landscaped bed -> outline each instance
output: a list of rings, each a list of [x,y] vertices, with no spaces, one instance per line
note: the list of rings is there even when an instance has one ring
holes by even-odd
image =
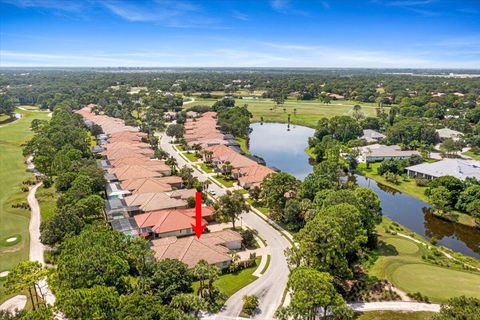
[[[261,257],[258,257],[254,260],[256,261],[256,265],[244,269],[235,273],[229,273],[221,275],[214,283],[218,287],[221,292],[227,296],[227,298],[231,296],[239,290],[251,283],[257,279],[257,277],[253,275],[259,263],[260,263]],[[194,282],[192,286],[195,292],[197,292],[199,286],[199,282]]]

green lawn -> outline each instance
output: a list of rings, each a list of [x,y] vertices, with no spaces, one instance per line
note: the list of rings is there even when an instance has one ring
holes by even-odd
[[[236,140],[238,142],[239,142],[241,150],[246,154],[249,155],[250,153],[250,152],[247,145],[247,140],[244,138],[237,137]]]
[[[35,110],[27,111],[17,109],[15,112],[22,113],[22,118],[11,123],[5,124],[0,127],[0,225],[0,239],[4,239],[12,236],[19,235],[22,240],[15,245],[7,247],[0,246],[0,272],[11,269],[12,266],[23,260],[28,259],[29,239],[28,228],[30,213],[27,209],[11,208],[12,204],[26,202],[27,193],[21,191],[20,187],[23,180],[33,177],[26,170],[21,145],[27,141],[33,134],[30,129],[30,124],[33,119],[48,119],[48,112],[40,112]],[[2,283],[0,280],[0,303],[4,301],[7,297],[4,292]]]
[[[377,173],[378,168],[381,163],[377,162],[375,163],[371,163],[368,170],[365,163],[360,163],[357,168],[357,173],[374,180],[380,183],[421,200],[428,203],[429,201],[428,197],[424,193],[426,187],[417,186],[415,180],[415,179],[407,177],[407,178],[400,177],[398,184],[393,183],[388,181],[382,176]],[[451,213],[450,219],[455,222],[475,227],[476,225],[475,219],[471,216],[466,214],[455,211]]]
[[[478,160],[480,160],[480,154],[476,154],[471,150],[468,151],[462,154],[469,156],[473,159]]]
[[[201,160],[201,157],[196,155],[195,153],[184,152],[183,154],[188,160],[192,162],[197,162],[200,158]]]
[[[234,184],[234,180],[227,180],[224,176],[220,175],[216,175],[214,178],[223,185],[223,186],[228,188],[233,187]]]
[[[241,106],[247,103],[249,111],[253,114],[252,122],[260,122],[262,117],[265,122],[274,122],[287,123],[289,113],[291,116],[291,123],[315,128],[318,120],[323,117],[330,117],[342,115],[348,115],[352,114],[352,109],[353,105],[358,104],[362,106],[362,111],[368,116],[376,116],[376,104],[372,103],[363,103],[356,101],[332,101],[329,105],[317,100],[306,101],[296,100],[296,98],[290,98],[285,101],[284,105],[281,105],[275,108],[275,103],[270,99],[262,99],[250,100],[236,99],[236,105]],[[196,98],[195,102],[187,105],[187,109],[197,105],[206,105],[211,106],[217,99],[208,99]]]
[[[202,162],[202,163],[199,164],[200,168],[207,173],[213,173],[214,171],[213,167],[207,164]]]
[[[314,153],[314,149],[316,148],[312,148],[308,147],[306,148],[305,149],[305,153],[307,153],[311,158],[315,159],[316,157]]]
[[[271,257],[268,253],[266,260],[267,258],[266,263],[264,267],[261,271],[260,273],[263,274],[267,271],[270,264]]]
[[[450,298],[457,296],[463,295],[480,298],[480,273],[465,271],[460,265],[440,254],[435,255],[435,252],[422,245],[393,233],[385,233],[386,229],[399,231],[403,228],[385,219],[379,228],[379,243],[378,257],[374,264],[369,267],[369,275],[382,279],[387,279],[399,288],[407,292],[412,293],[419,292],[423,295],[427,296],[432,302],[444,302]],[[431,260],[422,259],[422,255],[436,258],[437,264],[430,263]],[[410,235],[407,230],[402,230],[402,233]]]
[[[359,103],[362,107],[362,111],[368,116],[376,116],[376,106],[373,104],[360,103],[355,101],[332,101],[329,105],[317,100],[307,101],[301,101],[294,99],[287,99],[283,105],[276,107],[274,102],[270,99],[246,100],[240,100],[236,99],[237,105],[248,104],[248,108],[253,115],[252,122],[257,122],[261,121],[261,116],[265,122],[274,122],[287,123],[289,113],[291,116],[291,123],[315,128],[319,119],[323,117],[330,117],[344,115],[352,115],[352,106]]]
[[[220,276],[214,283],[219,289],[223,293],[227,296],[227,298],[231,296],[239,290],[251,283],[257,279],[257,277],[253,275],[257,267],[260,262],[261,257],[257,257],[255,261],[256,261],[256,265],[242,270],[238,272],[234,273],[228,273]],[[195,292],[198,290],[199,284],[198,282],[194,282],[192,286]]]
[[[41,214],[42,221],[46,221],[50,219],[54,214],[56,206],[56,202],[58,197],[58,193],[56,193],[55,188],[51,187],[47,189],[42,186],[38,189],[36,193],[36,197],[38,201],[40,206]]]
[[[432,320],[434,313],[430,312],[410,312],[388,311],[374,311],[362,313],[358,315],[357,320]]]
[[[180,151],[186,151],[185,147],[184,146],[180,144],[176,144],[175,147]]]

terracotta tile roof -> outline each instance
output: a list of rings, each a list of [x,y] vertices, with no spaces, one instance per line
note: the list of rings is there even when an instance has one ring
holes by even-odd
[[[254,161],[236,152],[227,146],[223,145],[214,145],[205,149],[213,151],[212,158],[222,162],[230,162],[233,168],[239,168],[253,166],[257,165],[257,162]]]
[[[110,161],[110,162],[112,166],[117,167],[125,165],[140,165],[145,166],[156,165],[160,163],[164,164],[164,162],[162,161],[151,159],[145,156],[141,155],[134,155],[136,156],[122,158],[120,159]]]
[[[174,198],[185,199],[189,198],[190,197],[195,197],[195,195],[197,191],[196,189],[179,189],[168,193],[170,197]]]
[[[166,193],[162,192],[157,192],[153,193],[140,193],[134,194],[130,196],[125,197],[125,202],[130,206],[139,206],[145,212],[155,211],[164,209],[177,208],[183,208],[187,206],[187,202],[180,199],[176,199],[169,197]]]
[[[133,148],[122,148],[124,149],[111,150],[107,150],[101,153],[104,155],[110,160],[115,160],[123,158],[130,157],[137,155],[142,155],[148,157],[153,157],[154,151],[149,149]]]
[[[151,227],[154,232],[158,234],[169,232],[173,232],[187,229],[191,229],[191,225],[195,223],[195,208],[190,209],[170,209],[150,212],[138,215],[134,217],[137,224],[140,228],[145,227]],[[209,207],[210,208],[203,208],[202,212],[202,216],[210,216],[213,212],[213,208]],[[202,219],[202,224],[208,224],[206,220]]]
[[[200,260],[205,260],[210,264],[218,264],[231,261],[231,259],[228,248],[223,245],[226,242],[214,233],[211,233],[207,238],[205,233],[199,240],[194,236],[180,238],[172,237],[154,240],[152,241],[155,257],[160,260],[165,259],[177,259],[187,264],[189,268],[193,268]]]
[[[134,147],[134,148],[151,149],[150,145],[142,142],[132,141],[110,142],[112,141],[109,140],[107,144],[103,145],[104,149],[109,150],[113,150],[125,148],[129,148]]]
[[[257,165],[241,168],[240,167],[239,172],[241,175],[238,179],[241,184],[254,184],[262,182],[265,177],[270,174],[275,172],[273,170],[265,166],[257,164]]]
[[[161,172],[150,167],[146,167],[135,165],[129,166],[123,166],[110,169],[107,171],[111,174],[115,174],[119,181],[128,180],[138,178],[161,177],[163,175]]]
[[[171,191],[172,189],[170,184],[163,182],[157,178],[141,178],[135,179],[125,180],[121,182],[121,187],[134,193],[139,193],[160,192],[164,192]]]
[[[178,184],[182,184],[183,182],[182,178],[178,176],[164,176],[166,177],[157,178],[159,181],[164,182],[168,184],[174,185]]]

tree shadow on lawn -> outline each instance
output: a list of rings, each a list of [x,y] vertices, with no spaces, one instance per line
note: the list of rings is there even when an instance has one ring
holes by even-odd
[[[384,240],[379,240],[378,245],[378,255],[381,256],[398,256],[399,254],[396,248],[391,244],[389,244],[383,241]]]

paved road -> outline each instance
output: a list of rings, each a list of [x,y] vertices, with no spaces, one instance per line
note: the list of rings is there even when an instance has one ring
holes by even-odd
[[[290,247],[290,242],[283,237],[279,232],[253,212],[243,213],[241,217],[248,226],[257,230],[261,236],[267,243],[271,257],[270,266],[266,272],[258,279],[249,285],[245,287],[229,298],[225,304],[224,310],[218,315],[218,319],[229,317],[236,317],[240,314],[243,303],[242,299],[245,294],[258,296],[260,313],[255,316],[255,319],[272,319],[275,312],[281,302],[288,278],[289,271],[284,253],[285,249]],[[160,143],[161,148],[167,152],[177,160],[179,167],[186,166],[191,168],[191,164],[181,157],[178,153],[172,146],[170,142],[171,139],[162,132]],[[214,190],[217,196],[223,195],[227,190],[212,183],[209,188]],[[200,181],[204,181],[208,179],[204,173],[194,170],[194,174]]]

